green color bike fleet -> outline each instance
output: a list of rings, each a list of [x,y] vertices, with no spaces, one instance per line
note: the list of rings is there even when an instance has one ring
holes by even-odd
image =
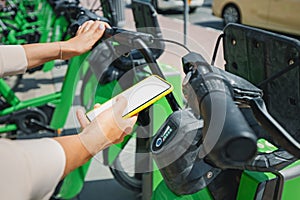
[[[134,132],[121,143],[108,148],[103,152],[105,159],[104,164],[110,166],[113,173],[120,182],[127,187],[142,193],[142,199],[225,199],[281,199],[297,199],[300,195],[297,189],[299,182],[299,175],[291,169],[297,169],[299,162],[295,157],[282,151],[286,146],[271,142],[272,134],[269,138],[264,135],[257,142],[257,155],[262,154],[269,165],[264,171],[258,168],[243,168],[232,165],[223,168],[209,163],[216,173],[209,171],[200,177],[206,180],[200,189],[190,194],[173,190],[163,176],[165,172],[158,169],[159,161],[155,163],[151,158],[149,152],[151,140],[176,109],[172,100],[178,102],[178,109],[183,106],[181,79],[179,72],[172,67],[162,64],[153,66],[157,58],[153,58],[147,46],[149,41],[139,41],[137,36],[143,34],[129,31],[130,39],[136,46],[131,46],[130,51],[135,48],[139,49],[140,55],[139,59],[143,65],[135,68],[135,60],[129,56],[123,59],[116,59],[115,54],[119,48],[128,48],[128,38],[119,39],[111,36],[111,41],[99,43],[91,52],[72,58],[68,63],[68,68],[60,91],[43,96],[22,101],[18,98],[4,80],[0,80],[1,107],[0,116],[0,132],[12,138],[44,137],[57,136],[57,129],[63,129],[69,112],[72,105],[77,87],[81,82],[81,104],[87,109],[91,109],[95,102],[105,102],[128,86],[121,81],[123,75],[128,76],[131,84],[142,79],[152,73],[164,76],[175,88],[174,95],[161,100],[140,115],[146,118],[140,118]],[[26,1],[16,2],[10,1],[11,10],[1,11],[1,41],[5,44],[21,44],[28,43],[29,36],[36,34],[39,39],[35,42],[55,41],[68,38],[67,27],[83,17],[87,19],[95,19],[93,15],[79,6],[77,1],[69,1],[69,4],[59,4],[67,1]],[[273,53],[283,60],[293,60],[296,66],[292,65],[299,75],[299,42],[276,35],[271,35],[267,32],[249,28],[229,26],[224,31],[224,53],[228,65],[226,70],[244,77],[256,84],[266,79],[275,80],[278,75],[274,78],[269,73],[264,77],[261,69],[257,68],[257,72],[262,76],[261,80],[253,80],[255,76],[251,76],[251,67],[257,63],[264,63],[268,58],[258,53]],[[90,163],[88,163],[71,173],[62,181],[55,195],[57,199],[71,199],[80,193],[84,184],[84,179]],[[146,154],[146,162],[151,170],[147,172],[134,172],[134,175],[128,175],[121,165],[122,152],[132,140],[136,140],[134,151]],[[272,115],[276,116],[275,104],[272,98],[272,87],[268,85],[261,88],[265,91],[269,92],[267,103]],[[286,53],[284,58],[274,50],[271,52],[269,42],[272,37],[272,44],[281,43],[286,46]],[[108,61],[99,66],[102,49],[114,55]],[[292,94],[287,97],[292,106],[297,106],[297,98]],[[56,63],[44,64],[44,71],[51,70]],[[183,67],[189,69],[184,72],[189,73],[192,61],[187,64],[183,62]],[[283,152],[284,158],[279,162],[277,152]],[[57,8],[71,10],[75,13],[68,14]],[[262,133],[277,132],[267,127]],[[256,132],[260,132],[255,123],[251,126]],[[80,16],[76,12],[84,10],[86,12]],[[200,58],[193,61],[200,66]],[[195,187],[196,182],[191,182],[190,188]],[[146,132],[147,138],[140,137]],[[255,56],[250,56],[251,52],[256,52]],[[121,68],[122,64],[131,68]],[[117,79],[111,75],[118,73]],[[290,133],[294,130],[286,126]],[[17,5],[17,10],[13,9],[13,5]],[[139,3],[143,6],[150,6],[147,4]],[[256,38],[250,37],[254,35],[260,35]],[[30,22],[24,20],[35,19]],[[239,52],[240,56],[234,58]],[[33,12],[27,12],[29,8]],[[50,16],[46,20],[45,16]],[[241,100],[236,97],[236,101]]]

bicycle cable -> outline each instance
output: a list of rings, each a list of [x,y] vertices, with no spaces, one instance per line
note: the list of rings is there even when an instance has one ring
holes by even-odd
[[[99,1],[95,0],[94,0],[89,10],[93,12],[99,10],[101,9],[99,8],[103,5],[100,4],[95,10],[94,6],[95,7],[97,2]]]
[[[158,38],[153,38],[153,40],[161,41],[166,42],[172,43],[180,46],[187,50],[190,54],[191,52],[191,50],[185,45],[175,41],[166,39]]]

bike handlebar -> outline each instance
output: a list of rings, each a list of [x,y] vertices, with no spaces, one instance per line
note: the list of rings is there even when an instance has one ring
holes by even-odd
[[[196,83],[192,86],[200,92],[207,92],[204,94],[197,94],[199,99],[199,106],[201,110],[201,113],[206,122],[204,128],[204,135],[210,136],[212,134],[206,134],[210,129],[210,124],[216,124],[219,126],[223,126],[223,130],[220,131],[220,138],[210,152],[209,146],[205,146],[210,143],[204,143],[205,150],[209,158],[221,168],[239,167],[254,157],[256,153],[256,144],[257,138],[253,131],[249,126],[246,120],[241,112],[234,102],[233,87],[223,75],[218,74],[219,72],[213,70],[209,64],[198,54],[190,54],[182,59],[185,67],[185,73],[191,73],[190,67],[195,66],[193,78],[197,77],[196,79],[202,83]],[[106,29],[101,40],[110,39],[117,42],[122,45],[128,46],[139,51],[144,57],[146,61],[149,65],[153,73],[158,75],[164,78],[164,77],[159,68],[156,61],[150,53],[148,45],[153,43],[154,37],[150,34],[126,30],[114,27],[110,29]],[[89,10],[81,10],[71,27],[71,31],[74,35],[80,25],[89,20],[102,20],[104,19]],[[212,112],[215,105],[225,112],[223,120],[219,121],[215,119]],[[171,97],[171,104],[173,110],[178,110],[179,107],[174,97]],[[238,148],[243,146],[242,151],[237,151]],[[286,144],[291,143],[289,139]],[[219,89],[223,87],[223,91]],[[292,142],[293,146],[297,146]]]
[[[256,155],[256,145],[257,137],[249,126],[243,115],[233,100],[234,95],[232,86],[224,76],[220,75],[218,71],[214,71],[212,67],[198,54],[190,54],[182,59],[184,64],[186,73],[191,73],[190,67],[194,66],[192,77],[199,82],[194,81],[194,85],[191,84],[197,92],[201,114],[204,118],[205,124],[202,135],[207,136],[208,140],[203,142],[204,152],[208,154],[207,158],[216,165],[221,168],[241,168]],[[153,43],[154,37],[150,34],[126,30],[114,27],[110,29],[106,29],[101,40],[110,39],[124,45],[137,49],[142,54],[149,65],[152,72],[164,78],[158,66],[156,61],[152,56],[149,50],[148,45]],[[73,24],[73,33],[75,33],[80,25],[89,20],[101,20],[98,15],[89,11],[82,11]],[[214,134],[208,133],[212,127],[211,125],[217,125],[217,127],[222,127],[220,134],[213,148],[210,147],[211,138]],[[173,110],[177,110],[180,108],[171,93],[171,97],[167,97]],[[220,117],[215,118],[213,110],[217,108],[224,112],[223,120],[216,120]]]
[[[257,166],[262,163],[255,162],[256,158],[251,160],[255,155],[257,137],[249,126],[247,121],[234,101],[249,107],[253,113],[257,122],[263,127],[279,146],[286,150],[294,156],[300,158],[300,143],[288,133],[268,112],[262,98],[262,91],[243,78],[236,76],[225,71],[216,68],[208,64],[200,54],[191,53],[183,58],[184,71],[189,79],[188,81],[195,92],[199,103],[201,115],[204,119],[203,135],[211,137],[215,136],[214,129],[210,132],[210,128],[222,126],[220,137],[210,152],[204,152],[208,153],[207,158],[214,164],[221,168],[236,168],[245,169],[251,166],[255,169],[268,170],[266,165]],[[218,113],[218,117],[213,117],[213,111]],[[235,160],[239,160],[242,162],[231,162]],[[226,113],[222,118],[222,112]],[[217,121],[221,118],[223,121]],[[205,139],[203,143],[205,148]],[[230,159],[226,161],[229,157]]]
[[[203,131],[204,143],[204,149],[207,150],[208,156],[207,158],[213,162],[217,166],[221,168],[232,168],[232,166],[243,166],[245,162],[249,161],[256,155],[257,147],[256,142],[257,138],[253,131],[249,126],[243,115],[234,102],[228,88],[225,86],[224,90],[220,90],[220,88],[224,87],[224,83],[216,76],[212,75],[211,79],[206,81],[203,88],[207,88],[207,94],[202,99],[200,103],[201,115],[203,116],[204,124]],[[217,135],[214,131],[218,131],[218,127],[221,129],[219,137],[211,138]],[[212,146],[211,141],[215,141],[217,142]]]
[[[115,41],[120,43],[121,44],[129,46],[133,46],[134,44],[133,40],[140,38],[145,42],[149,44],[154,43],[153,39],[154,39],[153,35],[145,33],[127,30],[116,27],[111,27],[113,28],[106,28],[106,29],[101,39],[103,40],[111,38]],[[105,18],[101,17],[94,13],[88,10],[84,10],[82,9],[78,15],[76,19],[69,27],[69,31],[71,35],[75,35],[79,27],[85,22],[91,20],[98,20],[103,21],[109,23]]]
[[[107,23],[110,24],[109,20],[105,18],[100,16],[93,12],[87,9],[80,7],[78,11],[75,12],[77,13],[75,19],[68,19],[73,22],[71,24],[69,27],[69,32],[71,36],[74,36],[76,33],[79,27],[85,22],[91,20],[95,21],[96,20],[102,21]],[[73,16],[75,14],[71,15]],[[70,17],[72,18],[74,17]]]

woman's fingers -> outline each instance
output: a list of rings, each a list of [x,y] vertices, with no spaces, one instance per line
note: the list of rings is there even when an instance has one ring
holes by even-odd
[[[89,30],[92,25],[93,25],[94,21],[90,20],[85,22],[78,28],[76,35],[78,35]]]
[[[102,36],[106,28],[110,28],[110,25],[104,22],[100,21],[94,21],[90,20],[85,22],[78,28],[78,30],[76,34],[77,35],[87,32],[93,33],[98,32],[100,37]]]
[[[133,127],[137,119],[137,115],[127,119],[123,119],[122,115],[127,105],[127,100],[123,97],[118,97],[115,102],[111,108],[107,109],[101,113],[93,120],[91,122],[83,131],[80,135],[80,139],[87,150],[93,155],[97,154],[101,150],[113,144],[117,143],[122,142],[124,138],[127,134],[131,133]],[[85,121],[80,112],[78,110],[78,119],[83,122],[80,123],[84,126]],[[96,104],[95,107],[100,106]]]
[[[134,116],[133,116],[127,119],[125,119],[125,123],[127,124],[127,127],[125,127],[124,132],[126,134],[130,134],[132,131],[133,127],[135,124],[137,120],[138,116],[136,115]]]
[[[76,112],[77,118],[82,128],[84,128],[90,123],[88,119],[86,118],[85,113],[83,109],[78,109]]]
[[[98,108],[102,105],[98,103],[97,103],[94,105],[94,109]]]
[[[117,96],[116,99],[116,103],[115,101],[113,108],[114,106],[114,111],[116,111],[117,116],[122,116],[123,113],[128,103],[127,99],[123,96]]]
[[[128,103],[127,99],[123,96],[119,96],[116,98],[116,102],[113,107],[115,119],[117,123],[117,124],[124,134],[128,134],[132,132],[132,129],[137,120],[137,115],[131,117],[126,119],[125,120],[122,116],[126,108]]]

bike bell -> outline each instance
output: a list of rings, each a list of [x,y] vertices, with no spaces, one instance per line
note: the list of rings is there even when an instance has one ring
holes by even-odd
[[[201,129],[203,125],[203,121],[196,118],[190,110],[180,110],[171,114],[160,128],[151,143],[151,151],[154,159],[169,189],[177,195],[190,194],[194,193],[206,187],[217,175],[221,170],[214,168],[208,164],[202,159],[200,159],[198,155],[200,150],[200,146],[202,138],[202,134]]]

